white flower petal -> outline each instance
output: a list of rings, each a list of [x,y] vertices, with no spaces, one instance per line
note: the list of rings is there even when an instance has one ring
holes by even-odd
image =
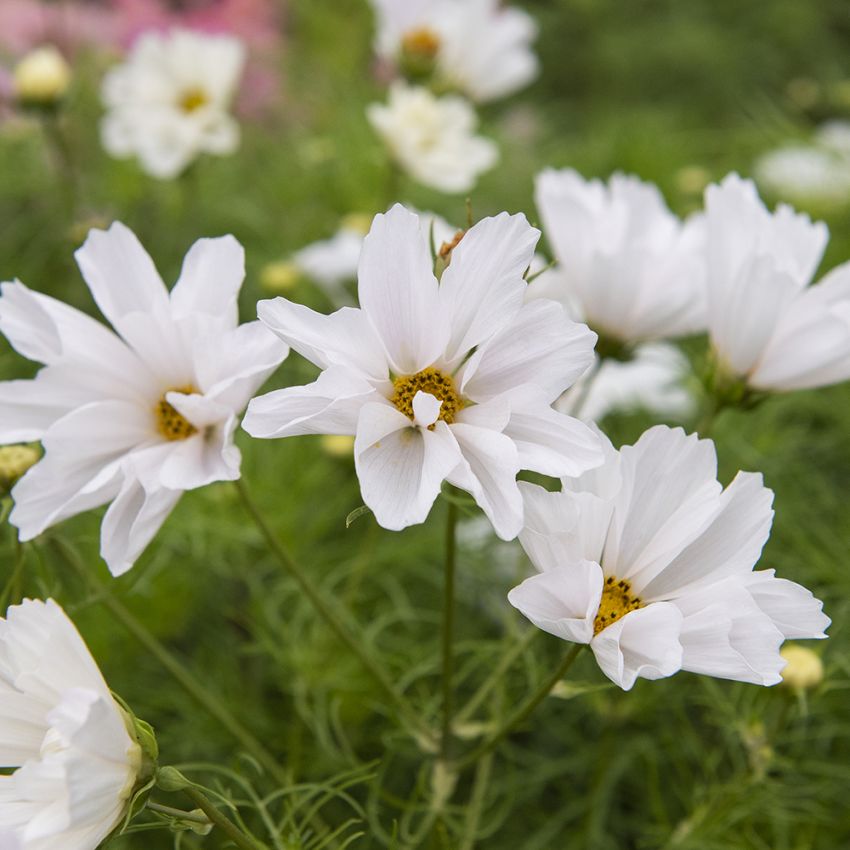
[[[315,382],[306,386],[291,387],[271,392],[251,400],[242,424],[243,429],[255,438],[270,438],[311,434],[332,434],[353,435],[357,428],[357,421],[361,408],[366,404],[375,402],[388,404],[375,390],[372,385],[357,374],[340,367],[331,367],[322,372]]]
[[[122,484],[121,489],[106,512],[101,529],[101,555],[114,576],[122,575],[130,569],[159,530],[179,500],[183,490],[161,488],[147,492],[136,478],[126,475]]]
[[[218,238],[200,239],[191,246],[184,259],[180,276],[171,293],[171,305],[174,317],[191,316],[201,313],[219,319],[225,327],[235,327],[238,321],[237,299],[245,274],[245,260],[244,249],[234,237],[229,235]]]
[[[528,578],[508,593],[508,601],[539,628],[564,640],[588,645],[593,638],[594,619],[598,610],[602,592],[603,574],[599,565],[588,561],[580,561],[556,567]]]
[[[680,639],[683,617],[678,608],[671,603],[660,602],[630,612],[597,634],[590,644],[599,666],[608,678],[624,690],[630,690],[638,677],[650,679],[658,679],[672,675],[681,668],[683,653]]]
[[[389,404],[368,403],[361,409],[355,442],[355,463],[364,502],[373,512],[378,523],[384,528],[398,530],[424,522],[440,490],[441,483],[461,460],[460,452],[449,428],[442,422],[437,422],[433,431],[414,427],[410,420]]]
[[[774,569],[754,572],[742,577],[742,581],[759,609],[765,613],[787,639],[826,638],[825,631],[832,621],[823,612],[823,603],[807,589],[796,583],[775,577]]]
[[[579,377],[593,361],[593,349],[597,336],[585,326],[572,322],[561,305],[546,300],[536,300],[524,305],[512,321],[479,347],[463,368],[460,390],[475,401],[482,401],[526,384],[537,387],[549,402],[553,401]]]
[[[412,401],[412,405],[414,416],[414,422],[418,427],[427,428],[437,421],[443,402],[429,393],[418,390]]]
[[[432,364],[445,349],[449,328],[441,313],[437,281],[431,269],[432,262],[423,237],[419,217],[396,204],[388,213],[377,215],[363,244],[358,271],[358,292],[361,305],[383,343],[393,370],[399,374],[413,374]]]
[[[451,317],[451,337],[444,357],[450,361],[463,356],[491,336],[517,313],[522,305],[526,287],[523,275],[530,264],[540,232],[529,225],[524,215],[502,213],[495,217],[483,219],[468,230],[452,252],[450,264],[442,276],[439,289],[441,309]]]
[[[104,316],[123,334],[122,321],[125,316],[132,313],[167,312],[169,303],[167,290],[151,259],[133,232],[119,222],[114,222],[107,231],[93,229],[84,244],[75,254],[78,265],[95,300]]]
[[[489,518],[497,535],[504,540],[513,540],[522,528],[522,499],[517,486],[516,477],[520,469],[518,453],[513,442],[503,434],[484,428],[457,422],[450,427],[462,453],[462,462],[448,477],[449,482],[472,494],[478,504]]]

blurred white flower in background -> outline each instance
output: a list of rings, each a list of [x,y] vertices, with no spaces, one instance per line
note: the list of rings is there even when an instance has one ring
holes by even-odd
[[[402,71],[415,79],[432,78],[436,88],[458,90],[477,102],[485,102],[509,95],[531,82],[538,74],[539,64],[530,46],[538,33],[534,20],[524,11],[504,6],[500,0],[371,0],[377,17],[376,53],[383,58],[399,66]]]
[[[556,409],[568,414],[572,413],[586,420],[601,420],[610,413],[623,412],[647,411],[659,416],[682,420],[693,415],[696,407],[695,400],[682,383],[690,372],[687,358],[675,345],[668,343],[647,343],[637,347],[628,361],[605,358],[594,373],[593,368],[569,390],[556,404]]]
[[[0,777],[0,829],[6,837],[0,837],[0,848],[34,850],[95,850],[121,820],[137,785],[150,770],[129,716],[118,706],[78,631],[55,601],[27,600],[10,608],[0,626],[0,764],[16,771]]]
[[[820,126],[811,144],[786,145],[763,155],[755,163],[755,178],[761,186],[775,195],[794,202],[808,203],[840,204],[850,200],[850,122],[834,121]]]
[[[602,461],[597,437],[585,424],[552,410],[551,404],[590,365],[595,337],[586,327],[572,322],[558,303],[540,300],[524,305],[524,278],[540,233],[521,215],[485,218],[469,229],[455,247],[439,283],[435,276],[424,224],[416,215],[396,204],[387,214],[377,215],[359,257],[359,309],[344,308],[327,317],[283,298],[260,302],[257,312],[270,329],[323,371],[312,385],[286,388],[256,398],[250,404],[243,426],[254,437],[272,438],[312,434],[355,434],[355,463],[364,501],[381,525],[394,531],[425,520],[444,480],[472,494],[502,539],[513,539],[522,526],[522,502],[515,477],[522,468],[551,475],[576,474]]]
[[[75,256],[93,297],[118,334],[83,313],[17,282],[0,286],[0,330],[21,355],[45,365],[32,380],[0,381],[0,444],[41,440],[45,454],[13,487],[14,508],[10,517],[22,541],[33,539],[47,528],[78,513],[109,503],[101,528],[101,553],[115,576],[128,570],[162,525],[184,491],[217,481],[238,479],[241,454],[232,441],[238,417],[257,388],[287,355],[287,349],[257,321],[238,326],[237,298],[244,276],[244,251],[232,236],[197,241],[186,255],[179,280],[170,294],[144,249],[129,229],[117,222],[107,231],[93,230]]]
[[[599,180],[586,180],[572,169],[546,170],[536,177],[535,198],[545,234],[558,265],[558,274],[545,274],[530,284],[528,297],[552,298],[564,303],[576,319],[585,322],[600,335],[599,352],[606,357],[611,349],[628,348],[638,343],[694,333],[705,328],[705,265],[703,249],[704,230],[701,217],[693,217],[683,222],[670,212],[657,188],[634,177],[616,174],[606,184]]]
[[[706,190],[706,208],[708,275],[708,318],[709,334],[721,380],[742,380],[755,390],[778,391],[812,388],[850,379],[850,262],[834,268],[816,286],[809,286],[828,242],[827,226],[780,204],[772,214],[759,199],[754,183],[733,174]]]
[[[152,176],[163,179],[176,177],[201,154],[229,155],[238,148],[240,134],[238,124],[229,112],[239,82],[244,62],[244,50],[240,41],[230,36],[205,34],[186,30],[173,30],[167,34],[147,33],[138,38],[124,63],[110,70],[103,80],[102,98],[107,111],[101,125],[102,142],[108,153],[118,158],[137,157],[142,168]]]
[[[467,101],[456,95],[437,97],[425,88],[409,86],[397,81],[390,88],[387,104],[372,103],[367,108],[367,117],[387,147],[393,159],[408,175],[421,184],[446,193],[468,192],[475,184],[480,174],[492,168],[498,160],[498,149],[494,141],[474,135],[478,121],[475,111]]]
[[[774,577],[774,570],[752,571],[771,530],[773,493],[763,486],[761,474],[740,472],[724,491],[717,479],[715,444],[661,425],[645,432],[635,445],[616,451],[606,439],[606,464],[576,479],[564,479],[562,492],[549,492],[536,485],[521,483],[525,505],[525,526],[519,539],[539,573],[509,592],[509,601],[540,628],[567,641],[589,644],[604,674],[628,691],[639,677],[658,679],[682,670],[763,685],[778,684],[785,664],[779,649],[785,638],[823,638],[830,621],[822,612],[822,603],[801,585]]]

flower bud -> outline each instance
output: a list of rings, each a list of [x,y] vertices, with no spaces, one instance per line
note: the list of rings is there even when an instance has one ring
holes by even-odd
[[[260,283],[262,288],[274,292],[284,292],[293,289],[299,281],[301,274],[297,264],[290,261],[276,261],[267,264],[260,270]]]
[[[40,460],[40,453],[38,449],[29,445],[10,445],[0,447],[0,491],[9,491],[19,479],[34,465]]]
[[[339,458],[347,458],[352,456],[354,445],[354,437],[347,435],[323,435],[321,439],[321,447],[326,454],[332,457]]]
[[[818,654],[811,649],[793,644],[789,644],[781,649],[781,654],[787,663],[782,672],[783,685],[796,690],[807,690],[815,687],[823,681],[824,671],[823,664]]]
[[[15,67],[13,77],[13,88],[18,101],[27,105],[44,106],[54,105],[63,98],[69,88],[71,80],[71,69],[59,51],[51,44],[36,49],[25,56]]]
[[[349,213],[342,217],[340,224],[340,229],[352,231],[366,235],[370,230],[374,216],[368,213],[355,212]]]

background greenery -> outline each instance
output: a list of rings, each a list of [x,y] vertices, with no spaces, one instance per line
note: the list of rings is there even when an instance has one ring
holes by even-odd
[[[443,815],[431,807],[432,760],[402,728],[380,690],[335,638],[271,557],[228,484],[187,494],[153,545],[128,577],[112,581],[98,555],[99,513],[68,521],[51,535],[75,546],[103,587],[93,592],[44,541],[27,551],[23,589],[27,595],[54,595],[76,619],[113,688],[157,728],[164,762],[209,762],[247,776],[251,789],[212,769],[193,774],[239,798],[273,793],[276,784],[204,707],[195,702],[112,616],[103,596],[119,598],[278,758],[292,786],[267,808],[287,821],[277,847],[318,847],[322,828],[308,807],[363,848],[655,848],[841,848],[850,843],[847,796],[850,786],[848,488],[850,484],[850,386],[772,399],[751,414],[725,413],[715,431],[724,482],[739,468],[762,471],[776,494],[776,521],[761,565],[804,584],[822,598],[834,623],[822,650],[827,674],[821,687],[800,700],[783,688],[763,689],[690,675],[639,684],[628,694],[608,686],[590,658],[581,657],[569,680],[587,686],[549,699],[477,772],[464,773]],[[539,20],[542,75],[534,87],[483,112],[484,128],[501,142],[502,161],[472,196],[475,217],[506,209],[533,214],[532,176],[545,165],[572,166],[591,176],[623,169],[659,183],[677,212],[695,209],[704,183],[734,169],[747,174],[756,154],[849,109],[850,9],[841,1],[532,0],[523,4]],[[235,158],[203,161],[177,183],[155,183],[129,163],[110,161],[97,142],[97,83],[105,62],[82,56],[65,117],[75,174],[55,162],[37,123],[14,120],[0,128],[0,275],[93,310],[71,256],[90,224],[120,218],[137,232],[169,282],[175,280],[184,251],[199,236],[233,232],[249,256],[242,315],[253,318],[261,266],[335,230],[341,214],[378,211],[399,198],[463,222],[464,202],[406,184],[394,195],[382,151],[364,119],[364,105],[383,94],[371,71],[371,18],[365,0],[301,0],[289,6],[282,60],[285,97],[278,113],[243,125],[245,142]],[[437,725],[443,504],[427,525],[394,534],[365,517],[346,530],[345,516],[361,503],[352,463],[325,453],[317,437],[253,443],[240,433],[246,480],[280,535],[329,600],[348,608],[360,624],[362,639],[410,697],[424,721]],[[466,522],[458,572],[458,679],[461,704],[530,628],[504,597],[529,568],[516,546],[490,540]],[[502,717],[554,667],[564,644],[540,633],[462,731],[471,737]],[[848,208],[822,209],[833,233],[824,268],[850,257]],[[632,442],[652,420],[636,413],[604,422],[615,443]],[[115,848],[168,848],[175,840],[164,831],[116,839]],[[0,340],[0,377],[31,375],[33,370]],[[311,378],[310,368],[293,355],[272,381],[280,385]],[[303,281],[290,295],[327,310],[323,295]],[[222,837],[188,835],[181,847],[224,846]],[[14,547],[11,527],[0,529],[7,575]],[[263,809],[255,800],[243,809],[248,823],[259,825]]]

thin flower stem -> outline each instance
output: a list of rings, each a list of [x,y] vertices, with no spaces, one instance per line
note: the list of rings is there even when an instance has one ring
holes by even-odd
[[[712,397],[703,412],[694,430],[700,437],[706,438],[710,437],[718,416],[724,408]]]
[[[363,641],[353,636],[341,617],[325,599],[311,580],[284,548],[262,514],[248,491],[244,481],[240,479],[234,482],[246,510],[264,537],[272,553],[283,567],[295,580],[302,591],[338,638],[359,660],[396,706],[401,714],[418,734],[430,739],[432,734],[380,666],[366,651]]]
[[[55,551],[99,592],[99,599],[109,610],[115,618],[168,672],[188,694],[192,697],[234,737],[268,772],[280,787],[286,787],[290,780],[276,759],[265,747],[226,707],[215,694],[208,690],[120,601],[110,594],[79,560],[74,552],[54,537],[50,542]]]
[[[454,648],[455,594],[456,530],[458,512],[456,503],[448,500],[445,539],[443,616],[442,621],[442,722],[440,752],[443,759],[447,759],[451,741],[453,701]]]
[[[198,814],[193,811],[187,811],[175,808],[148,800],[145,807],[149,810],[181,821],[203,825],[211,823],[208,816],[204,814]]]
[[[511,649],[504,653],[499,663],[488,678],[482,684],[476,692],[456,715],[456,722],[467,722],[479,707],[495,688],[513,664],[531,644],[540,633],[539,629],[534,628],[528,630],[524,636],[514,644]]]
[[[490,778],[493,757],[491,752],[481,758],[477,765],[475,778],[470,801],[468,806],[462,842],[458,850],[473,850],[476,842],[476,836],[482,812],[485,797]]]
[[[265,846],[250,836],[245,834],[212,803],[204,794],[194,787],[187,787],[182,790],[206,815],[213,824],[218,827],[242,850],[259,850]]]
[[[497,745],[508,736],[513,729],[528,717],[541,702],[547,697],[554,687],[568,671],[583,648],[584,644],[575,644],[570,649],[560,664],[551,676],[545,680],[537,690],[521,705],[517,709],[494,735],[475,750],[455,763],[453,767],[458,771],[474,764],[484,756],[494,750]]]

